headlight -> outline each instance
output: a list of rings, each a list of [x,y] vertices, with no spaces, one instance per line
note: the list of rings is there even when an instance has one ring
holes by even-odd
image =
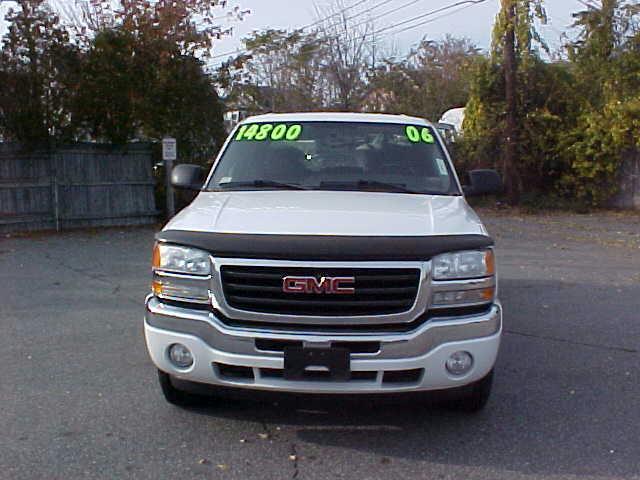
[[[211,264],[208,252],[192,248],[173,245],[156,244],[153,254],[153,269],[192,275],[201,275],[203,276],[211,274]]]
[[[448,280],[478,278],[491,276],[495,274],[495,262],[493,250],[489,249],[480,251],[464,251],[445,254],[434,257],[432,261],[433,275],[433,280]]]
[[[209,302],[209,292],[211,269],[211,263],[208,252],[192,248],[172,245],[156,244],[153,253],[153,278],[152,289],[154,294],[161,298],[205,304]]]

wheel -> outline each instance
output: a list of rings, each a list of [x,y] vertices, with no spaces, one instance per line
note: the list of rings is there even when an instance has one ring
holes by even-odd
[[[160,386],[163,394],[167,402],[180,407],[196,406],[202,404],[204,401],[204,397],[177,389],[172,383],[170,375],[158,369],[158,377]]]
[[[484,378],[464,388],[464,392],[457,398],[451,406],[458,411],[469,413],[476,413],[484,409],[488,402],[491,394],[494,374],[492,369]]]

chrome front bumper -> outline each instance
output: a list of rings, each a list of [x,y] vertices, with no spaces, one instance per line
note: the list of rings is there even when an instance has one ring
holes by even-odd
[[[410,332],[394,333],[322,333],[302,330],[288,331],[282,329],[233,327],[226,325],[211,312],[177,307],[163,303],[151,295],[147,300],[144,330],[148,349],[155,365],[161,370],[183,380],[222,386],[281,391],[320,393],[370,393],[438,390],[462,386],[483,378],[493,368],[498,352],[502,328],[502,310],[499,303],[494,304],[489,311],[483,314],[452,318],[433,318]],[[272,374],[284,369],[284,354],[280,351],[267,351],[256,348],[256,341],[297,341],[306,346],[328,346],[334,342],[356,342],[380,343],[376,352],[351,354],[351,371],[368,373],[346,382],[315,380],[291,381]],[[474,358],[473,368],[464,376],[456,377],[447,372],[444,364],[451,354],[460,350],[468,351]],[[193,352],[194,363],[189,369],[178,369],[168,359],[168,347],[175,343],[184,344]],[[405,382],[386,382],[385,372],[411,371],[423,370],[419,376]],[[223,374],[217,364],[242,367],[252,372],[252,378],[233,378]]]

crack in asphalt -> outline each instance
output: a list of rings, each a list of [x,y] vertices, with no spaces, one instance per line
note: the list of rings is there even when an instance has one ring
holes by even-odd
[[[293,463],[293,470],[292,479],[296,479],[297,478],[299,473],[298,464],[298,460],[296,444],[292,442],[291,447],[291,453],[290,453]]]
[[[91,279],[105,283],[110,284],[110,283],[105,276],[93,273],[89,273],[88,271],[69,265],[60,260],[52,258],[50,254],[45,254],[45,258],[46,258],[55,262],[60,266],[67,269],[79,274],[83,275]]]
[[[90,273],[85,270],[69,265],[60,260],[53,259],[49,254],[45,254],[45,258],[54,261],[58,266],[90,279],[113,287],[112,293],[120,298],[130,301],[138,305],[141,304],[139,299],[135,299],[120,292],[121,288],[120,284],[112,282],[102,275]]]
[[[262,427],[263,431],[263,433],[267,434],[269,438],[274,438],[272,433],[266,421],[262,418],[260,418],[259,421]]]
[[[291,478],[294,479],[298,478],[299,472],[298,456],[297,451],[297,447],[295,443],[290,443],[289,458],[293,465],[293,470]],[[275,436],[268,423],[264,418],[259,418],[263,433],[267,434],[269,439],[276,441],[280,439]]]
[[[503,333],[525,337],[551,341],[556,342],[579,346],[584,346],[604,350],[635,354],[639,353],[637,349],[599,344],[584,342],[580,342],[556,337],[532,334],[528,333],[509,330],[505,330]]]

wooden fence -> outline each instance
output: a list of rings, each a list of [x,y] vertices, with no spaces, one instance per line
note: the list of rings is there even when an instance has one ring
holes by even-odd
[[[132,144],[123,149],[115,149],[110,146],[93,144],[78,144],[62,147],[52,152],[44,151],[23,151],[17,145],[0,143],[0,233],[47,229],[64,229],[82,227],[149,224],[156,221],[158,214],[155,203],[151,147],[147,144]]]

